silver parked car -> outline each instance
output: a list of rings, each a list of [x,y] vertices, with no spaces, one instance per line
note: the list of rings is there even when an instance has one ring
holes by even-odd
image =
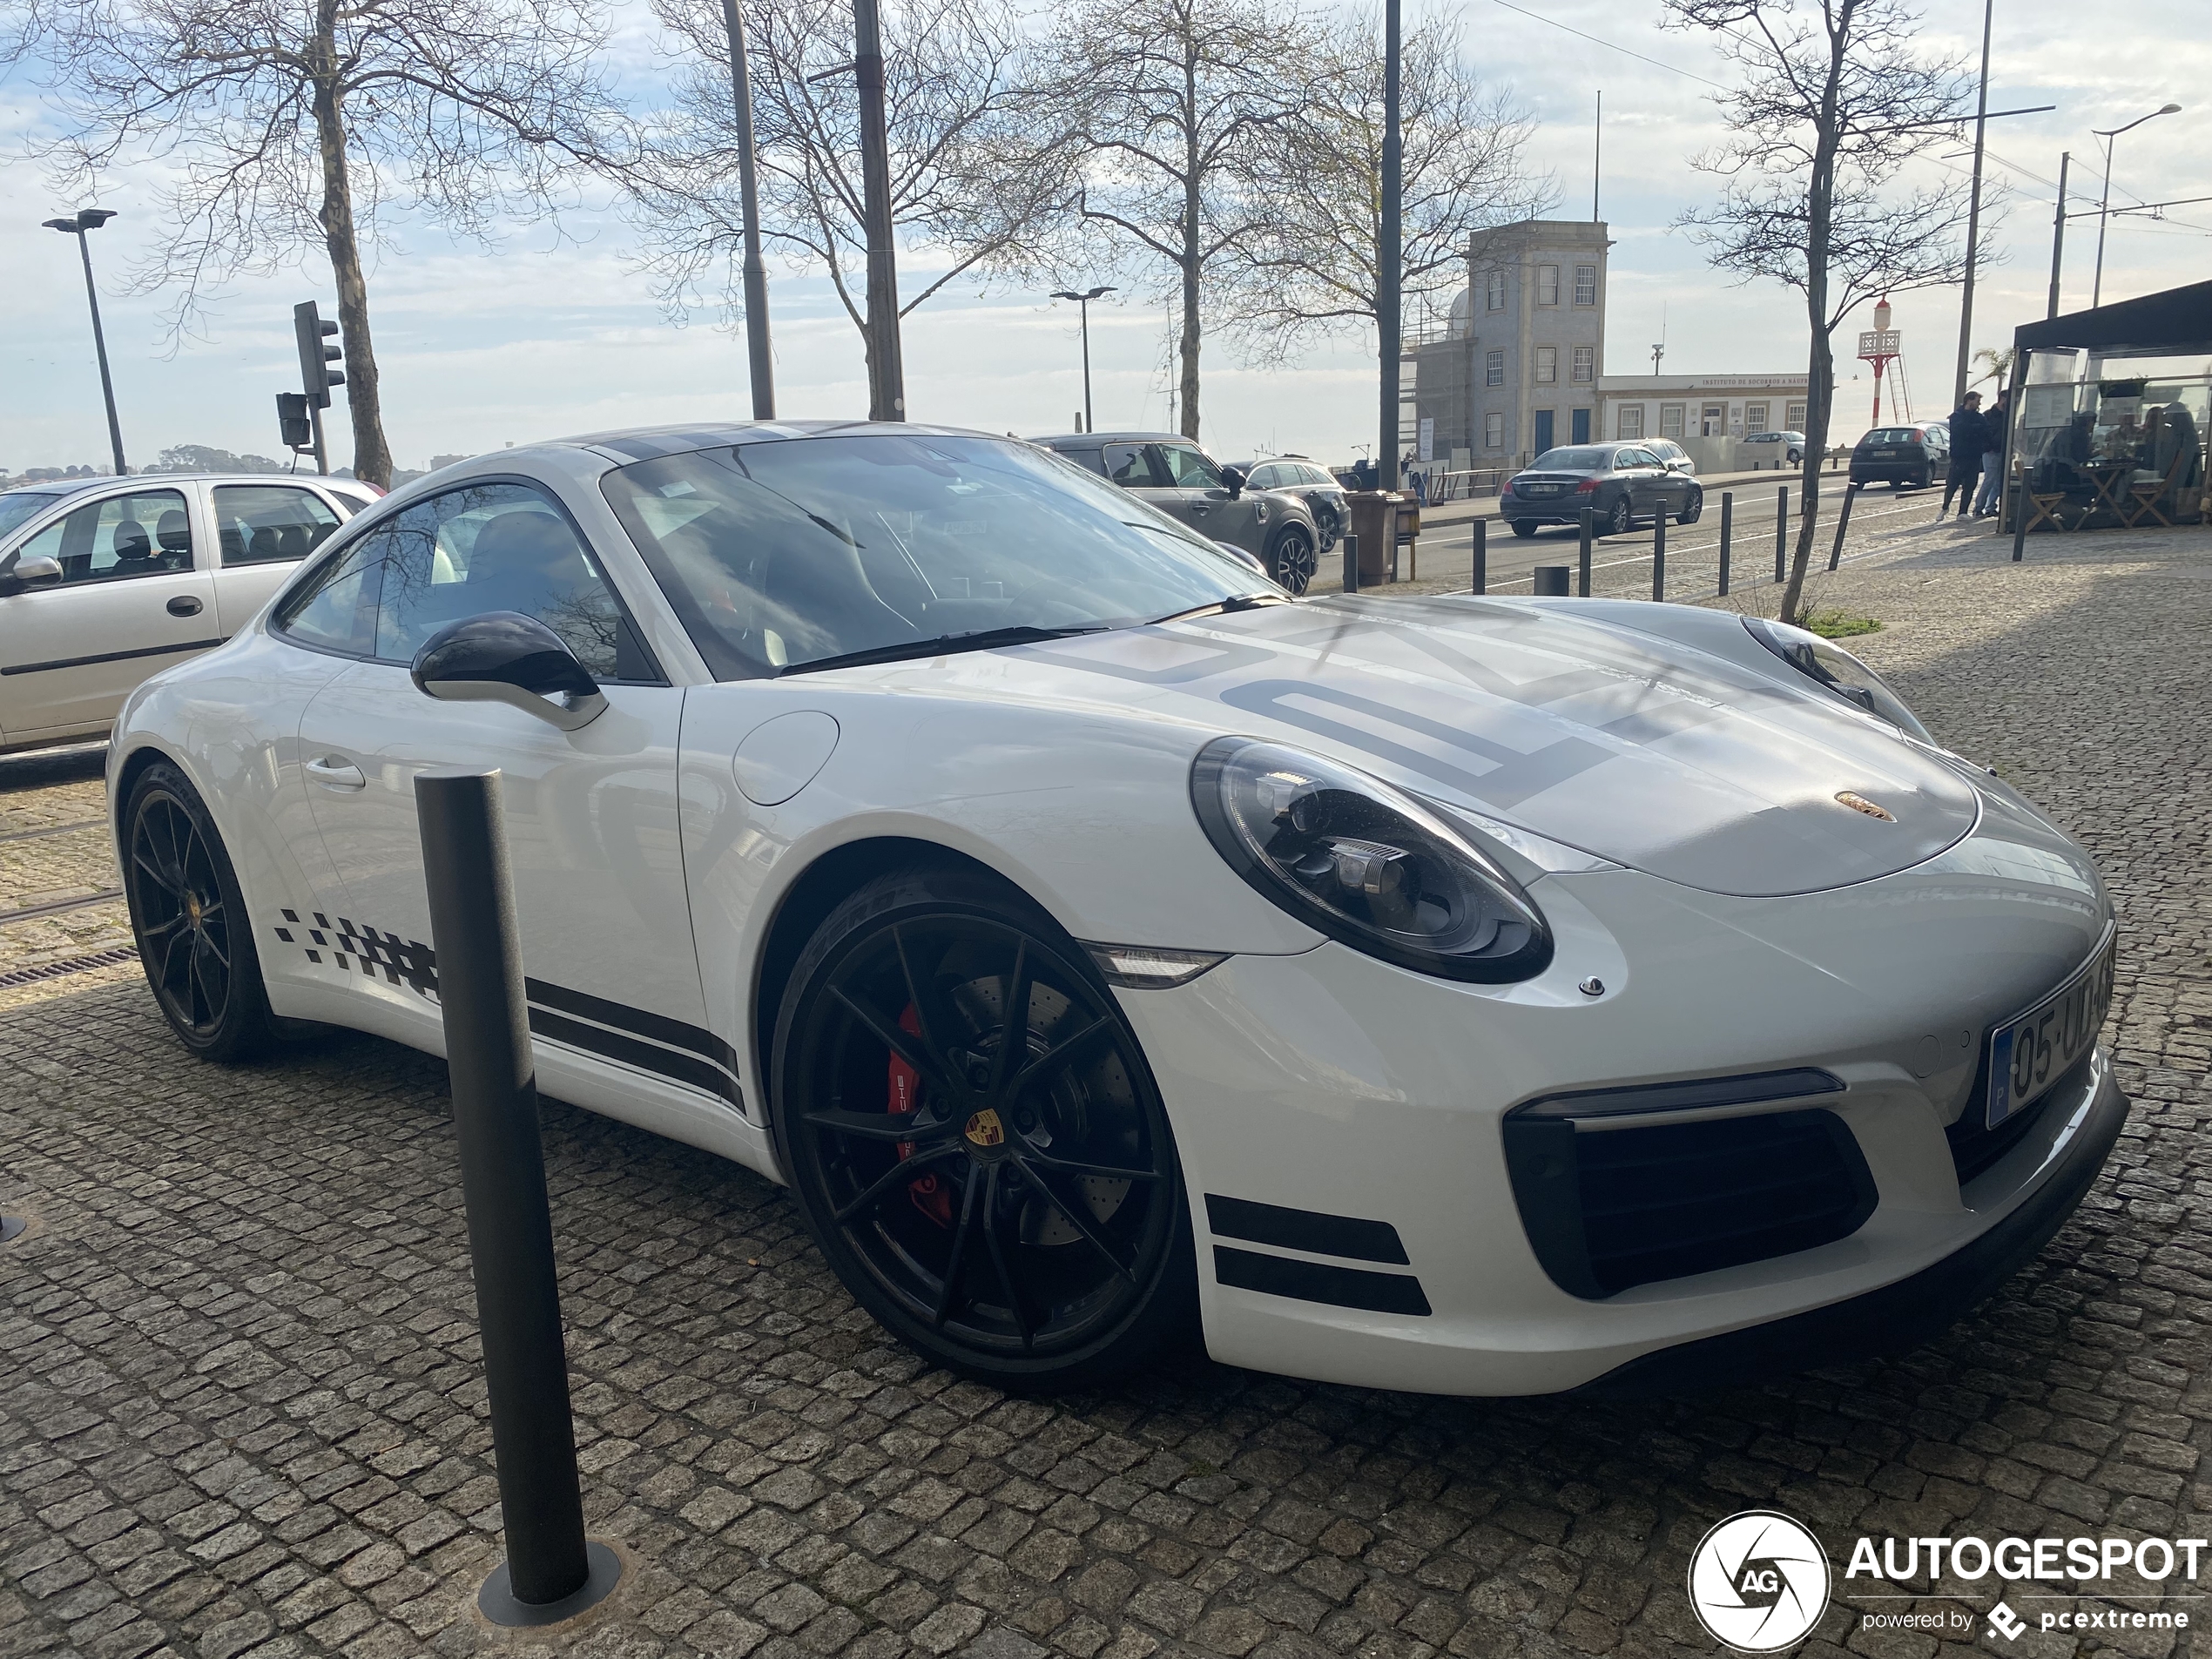
[[[1315,574],[1321,539],[1313,512],[1298,494],[1249,488],[1243,469],[1222,466],[1189,440],[1170,433],[1113,432],[1054,435],[1030,440],[1109,480],[1211,539],[1257,556],[1268,576],[1291,593],[1304,594]]]
[[[1751,433],[1742,441],[1743,457],[1757,466],[1770,461],[1796,464],[1802,462],[1805,436],[1802,432],[1775,430]]]
[[[162,475],[45,481],[0,493],[0,752],[104,738],[129,693],[152,673],[222,643],[253,617],[307,554],[376,496],[370,487],[343,480],[282,475]]]

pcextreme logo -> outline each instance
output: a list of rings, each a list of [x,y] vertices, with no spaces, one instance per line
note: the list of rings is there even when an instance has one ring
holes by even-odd
[[[1773,1511],[1745,1511],[1723,1521],[1709,1531],[1693,1553],[1687,1583],[1691,1607],[1708,1632],[1723,1644],[1745,1653],[1772,1653],[1795,1645],[1808,1635],[1826,1608],[1830,1596],[1830,1570],[1825,1551],[1811,1532],[1795,1520]]]

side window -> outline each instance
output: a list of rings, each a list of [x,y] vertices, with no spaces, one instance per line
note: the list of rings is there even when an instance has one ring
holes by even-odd
[[[1222,475],[1211,460],[1197,449],[1182,445],[1162,445],[1159,449],[1168,467],[1171,481],[1175,487],[1189,489],[1217,489],[1225,487]]]
[[[381,661],[408,664],[432,632],[452,621],[494,611],[514,611],[532,617],[562,637],[580,662],[597,678],[617,681],[658,678],[595,559],[562,513],[536,489],[516,483],[491,482],[451,490],[409,509],[395,523],[376,605],[373,654]]]
[[[1152,468],[1147,446],[1109,443],[1103,447],[1103,455],[1106,474],[1114,482],[1125,488],[1145,488],[1157,486],[1158,482]]]
[[[217,486],[212,494],[223,566],[293,561],[303,557],[323,542],[340,525],[340,518],[320,497],[307,490],[287,485]]]
[[[1285,469],[1278,466],[1269,465],[1254,469],[1247,477],[1247,487],[1258,489],[1272,489],[1282,486],[1284,481],[1282,475]]]
[[[400,528],[396,520],[368,533],[314,570],[280,603],[272,624],[280,634],[306,644],[352,655],[366,655],[372,640],[377,580]]]
[[[190,570],[192,567],[192,537],[184,496],[174,490],[158,489],[109,498],[81,508],[46,529],[22,549],[23,556],[52,556],[62,565],[65,586]]]

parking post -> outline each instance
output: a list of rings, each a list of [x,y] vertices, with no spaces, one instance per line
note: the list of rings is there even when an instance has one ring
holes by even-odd
[[[1724,491],[1721,499],[1721,511],[1717,591],[1719,596],[1724,597],[1729,593],[1732,526],[1732,493]]]
[[[1787,485],[1778,488],[1775,536],[1775,581],[1778,584],[1786,581],[1786,551],[1789,490]]]
[[[1826,567],[1829,571],[1836,571],[1839,567],[1840,555],[1844,545],[1851,511],[1861,486],[1857,483],[1848,485],[1840,512],[1830,559]]]
[[[1667,517],[1663,509],[1656,516],[1654,525],[1652,597],[1655,602],[1663,602],[1665,595],[1665,567]]]
[[[2014,519],[2011,562],[2023,562],[2028,512],[2030,504],[2027,475],[2023,473],[2013,509]]]
[[[1533,570],[1532,593],[1538,597],[1568,597],[1569,568],[1562,564],[1535,565]]]
[[[1473,543],[1472,592],[1478,596],[1487,594],[1487,521],[1478,517],[1472,522]]]
[[[497,770],[424,772],[415,781],[437,976],[508,1557],[479,1590],[478,1606],[493,1623],[509,1627],[556,1624],[597,1603],[613,1588],[622,1569],[614,1550],[585,1536],[522,966]]]
[[[1343,550],[1343,569],[1342,590],[1346,593],[1357,593],[1359,590],[1359,539],[1356,535],[1347,533],[1340,538]]]
[[[1586,506],[1580,512],[1580,541],[1579,545],[1578,597],[1590,597],[1592,574],[1592,555],[1595,533],[1595,509]]]

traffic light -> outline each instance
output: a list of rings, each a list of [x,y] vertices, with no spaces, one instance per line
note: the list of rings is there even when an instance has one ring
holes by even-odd
[[[308,400],[305,393],[278,393],[276,396],[281,442],[296,452],[304,452],[314,448]]]
[[[294,306],[295,332],[301,369],[303,394],[314,407],[326,409],[331,403],[329,388],[344,384],[344,374],[330,367],[341,360],[341,347],[325,341],[340,332],[338,322],[321,320],[316,302],[306,301]]]

